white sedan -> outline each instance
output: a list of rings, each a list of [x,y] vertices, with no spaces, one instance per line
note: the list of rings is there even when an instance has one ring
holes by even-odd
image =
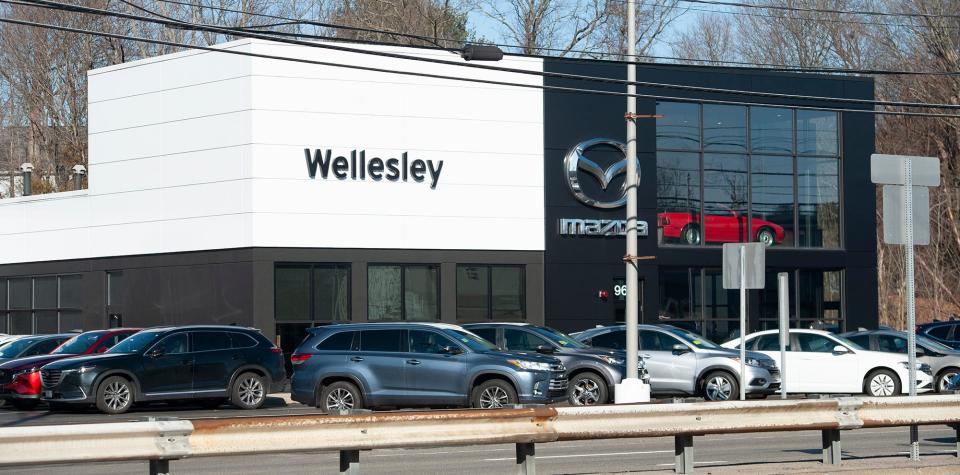
[[[801,329],[790,329],[790,343],[787,349],[785,374],[787,391],[791,393],[865,393],[871,396],[888,396],[909,392],[909,387],[904,382],[909,381],[909,366],[905,355],[868,351],[851,341],[825,331]],[[749,334],[746,338],[746,349],[765,354],[780,361],[779,330],[768,330]],[[930,391],[932,380],[929,365],[919,365],[917,373],[917,387],[920,392]],[[739,337],[721,345],[728,348],[739,348],[740,342]]]

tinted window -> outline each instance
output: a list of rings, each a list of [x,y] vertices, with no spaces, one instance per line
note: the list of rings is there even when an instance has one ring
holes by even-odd
[[[700,150],[700,108],[699,104],[670,102],[658,102],[656,106],[656,113],[664,116],[656,121],[656,145],[658,149],[675,149]]]
[[[316,349],[322,351],[347,351],[353,348],[352,343],[356,332],[340,332],[329,336],[316,346]]]
[[[407,266],[404,270],[404,316],[406,320],[439,320],[439,293],[438,278],[439,268],[431,266]]]
[[[877,338],[878,350],[884,352],[900,353],[907,354],[907,340],[904,338],[887,335],[878,335]]]
[[[60,277],[60,308],[81,308],[83,298],[82,279],[80,275],[68,275]]]
[[[409,330],[409,344],[410,352],[418,353],[437,354],[445,353],[441,350],[445,347],[458,347],[449,339],[444,336],[434,332],[422,330]]]
[[[479,337],[472,332],[452,329],[444,329],[444,333],[456,339],[474,351],[480,352],[494,350],[497,348],[492,343]]]
[[[22,356],[27,356],[48,354],[64,342],[68,338],[57,338],[55,339],[47,339],[38,343],[25,352]]]
[[[257,346],[259,343],[258,341],[249,335],[243,333],[231,332],[230,331],[229,335],[232,341],[232,348],[249,348]]]
[[[75,336],[56,349],[55,354],[82,354],[102,337],[105,332],[90,332]]]
[[[463,320],[479,320],[489,318],[488,298],[489,288],[489,274],[490,268],[485,266],[473,266],[459,265],[457,269],[457,318]]]
[[[484,328],[482,329],[472,328],[468,329],[473,333],[490,342],[496,344],[496,328]]]
[[[171,335],[165,338],[152,348],[152,351],[161,350],[164,355],[186,353],[188,350],[188,338],[186,333],[176,333],[178,334]]]
[[[799,154],[826,155],[838,155],[838,136],[837,113],[829,111],[805,110],[797,110],[797,146]]]
[[[400,352],[402,341],[402,330],[367,330],[362,332],[361,343],[361,347],[362,351]]]
[[[154,341],[164,330],[148,331],[150,330],[137,333],[130,336],[112,348],[109,352],[112,353],[134,353],[143,349]]]
[[[402,268],[398,266],[368,266],[368,316],[369,320],[402,319],[402,295],[401,290]]]
[[[193,339],[193,351],[208,351],[225,350],[231,348],[231,340],[228,334],[224,332],[208,331],[203,332],[191,332]]]
[[[838,344],[830,339],[820,335],[805,333],[795,334],[801,352],[833,353],[833,348],[838,345]]]
[[[508,350],[534,351],[541,346],[549,348],[554,347],[547,340],[531,333],[519,329],[506,328],[504,331],[504,347]]]
[[[54,309],[58,307],[57,277],[39,277],[34,279],[34,308],[41,309]]]
[[[640,351],[672,351],[674,345],[683,343],[673,337],[663,333],[652,331],[640,331]],[[682,346],[686,348],[686,344]]]
[[[780,347],[779,340],[779,334],[774,333],[772,334],[768,334],[762,335],[755,339],[752,343],[756,342],[755,351],[779,351]],[[750,344],[748,344],[748,348],[751,348]]]
[[[869,339],[869,335],[858,335],[856,336],[848,337],[848,339],[856,343],[862,347],[869,348],[870,344]]]
[[[944,325],[942,326],[934,327],[930,329],[925,333],[936,338],[943,339],[948,339],[950,330],[950,326]]]
[[[746,151],[746,108],[742,106],[720,105],[703,105],[703,131],[704,149],[711,151],[728,151],[739,152]]]
[[[619,349],[625,349],[625,330],[615,330],[610,332],[595,336],[591,340],[591,345],[595,347]]]
[[[750,109],[751,139],[753,152],[768,152],[789,154],[793,152],[793,112],[789,109],[758,107],[754,107]]]
[[[524,315],[524,268],[519,266],[496,266],[491,269],[491,287],[492,319],[522,319]]]

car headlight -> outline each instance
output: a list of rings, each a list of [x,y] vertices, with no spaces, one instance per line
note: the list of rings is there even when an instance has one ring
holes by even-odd
[[[63,370],[62,373],[72,373],[74,372],[80,374],[84,374],[88,372],[95,370],[95,366],[80,366],[82,367]]]
[[[38,368],[30,368],[28,369],[20,370],[13,373],[14,378],[18,376],[25,375],[38,371]]]
[[[507,362],[521,369],[535,371],[550,371],[550,366],[548,363],[538,362],[523,360],[511,359]]]
[[[745,365],[748,366],[759,367],[763,367],[758,359],[751,357],[746,357]],[[741,359],[737,356],[730,356],[729,358],[739,363]]]
[[[625,360],[617,358],[610,356],[603,355],[599,358],[608,364],[613,365],[621,365],[625,364]]]

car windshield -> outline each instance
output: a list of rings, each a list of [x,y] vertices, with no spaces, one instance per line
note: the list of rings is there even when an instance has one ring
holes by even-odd
[[[0,358],[12,358],[17,356],[32,344],[39,340],[35,338],[21,338],[8,343],[2,347],[0,347]]]
[[[85,352],[103,336],[107,332],[88,332],[76,336],[70,339],[54,350],[51,354],[82,354]]]
[[[473,351],[479,352],[492,351],[497,349],[497,347],[488,341],[468,331],[455,329],[445,329],[445,333],[465,345]]]
[[[117,344],[107,351],[107,353],[136,353],[142,350],[156,340],[160,336],[166,333],[169,329],[163,329],[159,330],[154,330],[142,331],[132,335],[121,342]]]
[[[671,334],[680,338],[683,340],[700,348],[709,349],[718,349],[720,346],[698,334],[690,331],[675,327],[666,327],[665,329]]]
[[[548,327],[536,326],[530,327],[538,334],[563,347],[580,349],[583,348],[588,348],[588,346],[561,332]]]
[[[950,353],[954,352],[955,350],[941,343],[926,337],[918,335],[916,341],[933,350],[937,352]]]
[[[844,344],[855,350],[866,350],[862,346],[853,341],[839,335],[831,334],[831,337],[835,338]]]

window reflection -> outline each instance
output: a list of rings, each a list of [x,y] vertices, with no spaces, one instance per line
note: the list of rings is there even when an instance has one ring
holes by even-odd
[[[751,162],[752,166],[751,184],[752,198],[752,233],[751,240],[771,245],[792,246],[794,241],[794,197],[793,158],[789,156],[776,156],[754,155]]]
[[[747,229],[747,159],[746,155],[705,154],[703,159],[704,171],[704,204],[705,242],[710,245],[730,242],[744,242],[748,240]]]
[[[823,155],[838,156],[838,138],[837,113],[828,111],[804,110],[797,110],[797,146],[799,154]]]
[[[705,151],[732,152],[746,152],[746,108],[741,106],[719,105],[703,105],[703,138]]]
[[[799,242],[802,247],[811,247],[839,248],[839,161],[834,158],[797,157],[798,181]]]
[[[756,107],[750,109],[751,148],[753,152],[778,153],[793,154],[793,114],[791,109],[779,108]]]
[[[664,116],[657,121],[657,149],[663,149],[700,150],[700,127],[699,104],[668,102],[657,102],[657,113]]]
[[[659,237],[661,243],[675,243],[698,244],[700,240],[700,164],[699,153],[659,152],[657,161],[658,211]]]

